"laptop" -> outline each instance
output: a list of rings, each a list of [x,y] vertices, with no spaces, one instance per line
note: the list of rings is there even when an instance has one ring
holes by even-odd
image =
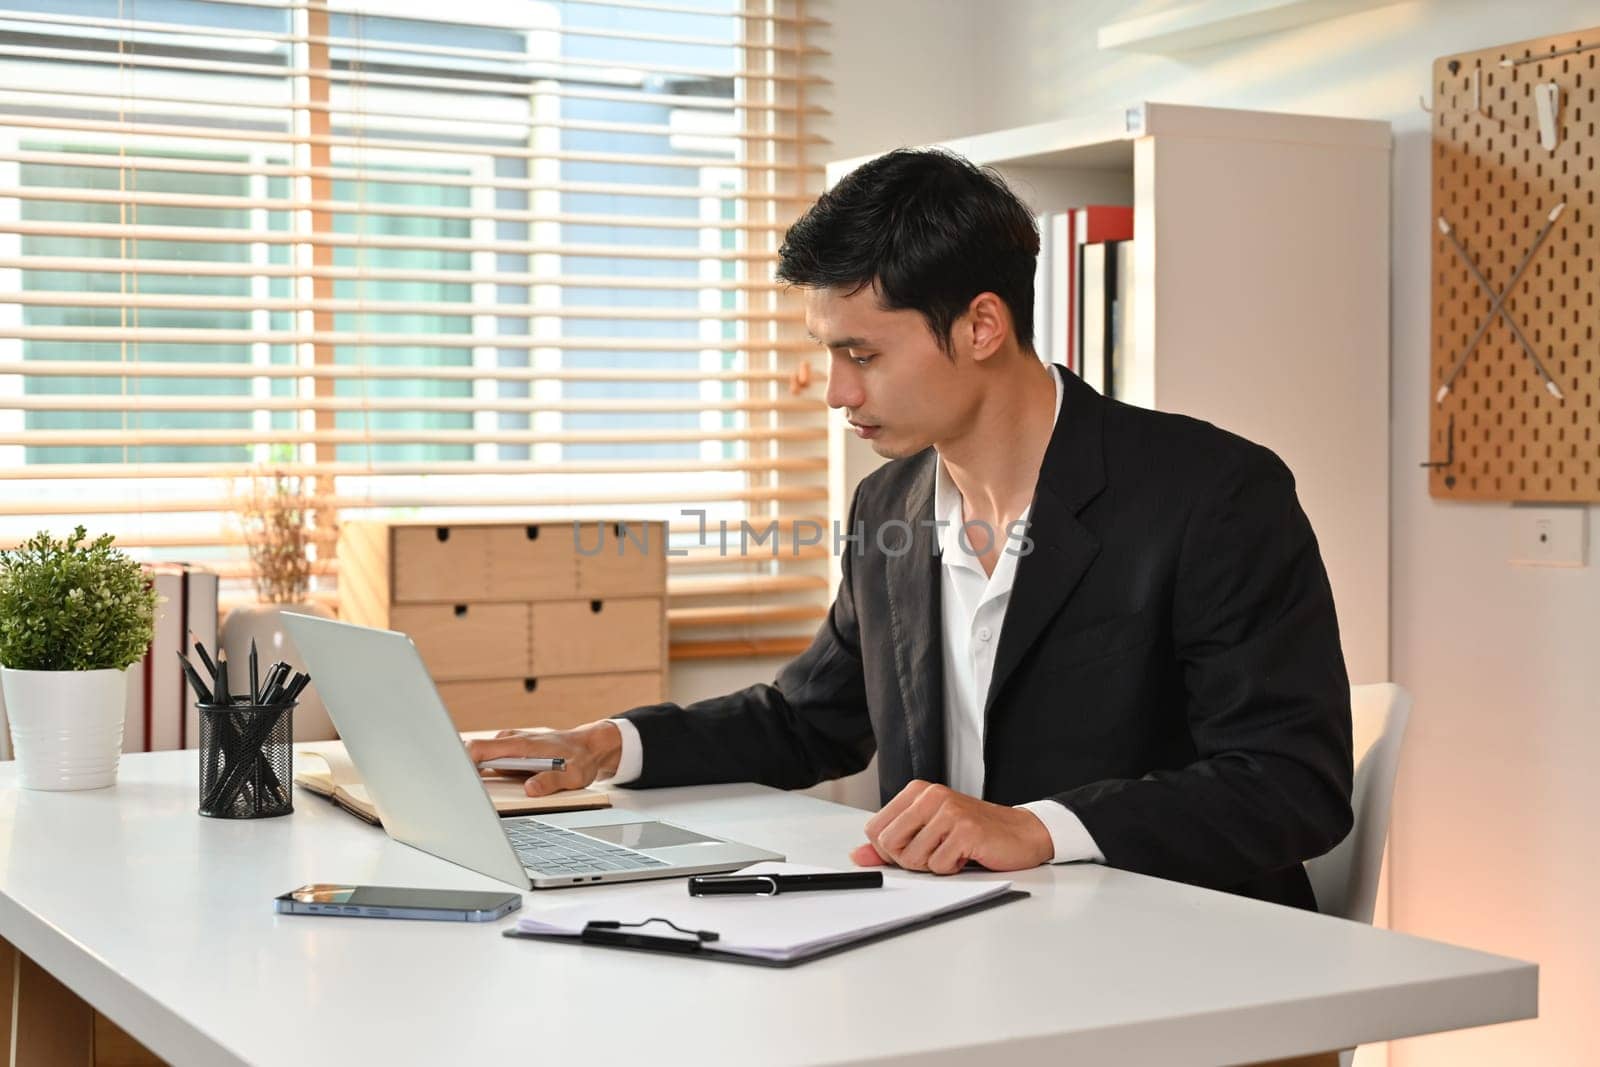
[[[413,641],[402,633],[285,612],[281,615],[391,839],[520,888],[552,888],[722,872],[783,856],[620,808],[503,818],[498,815]]]

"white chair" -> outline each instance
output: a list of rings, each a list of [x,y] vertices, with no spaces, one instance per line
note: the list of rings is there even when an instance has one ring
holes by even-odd
[[[1365,923],[1372,922],[1381,865],[1389,829],[1391,801],[1403,738],[1412,702],[1408,693],[1392,683],[1352,686],[1351,695],[1355,770],[1352,794],[1353,826],[1346,838],[1330,852],[1305,863],[1321,913]],[[1341,1067],[1351,1067],[1354,1049],[1340,1052]]]
[[[1390,822],[1390,806],[1403,737],[1412,704],[1410,696],[1397,685],[1386,683],[1351,687],[1355,771],[1352,796],[1354,820],[1350,834],[1333,850],[1306,863],[1321,913],[1365,923],[1372,922],[1380,870]]]

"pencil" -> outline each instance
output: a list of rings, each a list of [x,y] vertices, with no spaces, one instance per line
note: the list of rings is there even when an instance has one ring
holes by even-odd
[[[227,655],[225,649],[219,651],[216,661],[217,673],[215,695],[215,702],[220,705],[226,706],[231,704],[228,679],[228,666]]]
[[[180,650],[177,654],[180,660],[184,672],[200,704],[210,705],[213,701],[213,697],[196,670]]]
[[[216,665],[192,630],[188,630],[188,635],[191,645],[200,658],[202,664],[215,683],[217,672]]]
[[[261,693],[259,683],[257,646],[254,638],[252,638],[248,658],[250,694],[251,705],[259,705]]]

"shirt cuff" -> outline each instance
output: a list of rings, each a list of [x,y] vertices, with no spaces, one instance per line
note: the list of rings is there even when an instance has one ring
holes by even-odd
[[[621,749],[618,766],[614,774],[608,780],[611,785],[625,785],[639,778],[642,773],[642,742],[636,725],[626,718],[614,718],[609,720],[618,730],[621,740]]]
[[[1053,843],[1055,853],[1051,863],[1082,861],[1105,863],[1105,858],[1079,817],[1063,804],[1053,800],[1039,800],[1015,806],[1034,814],[1044,824]]]

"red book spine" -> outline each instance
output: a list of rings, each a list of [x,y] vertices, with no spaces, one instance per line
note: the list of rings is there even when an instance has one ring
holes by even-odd
[[[141,664],[143,695],[143,751],[148,752],[152,751],[151,745],[153,716],[152,705],[153,701],[152,686],[152,658],[148,651]]]
[[[179,673],[178,692],[180,697],[178,710],[179,736],[179,749],[187,748],[186,728],[187,724],[186,699],[188,695],[187,680],[183,673],[181,664],[174,664]],[[181,614],[179,647],[182,651],[187,643],[187,635],[191,625],[188,616],[188,604],[189,570],[186,565],[182,571],[181,588]]]
[[[1075,236],[1076,243],[1099,243],[1108,241],[1132,239],[1133,235],[1133,208],[1128,206],[1096,205],[1083,208],[1078,213],[1083,232]]]

